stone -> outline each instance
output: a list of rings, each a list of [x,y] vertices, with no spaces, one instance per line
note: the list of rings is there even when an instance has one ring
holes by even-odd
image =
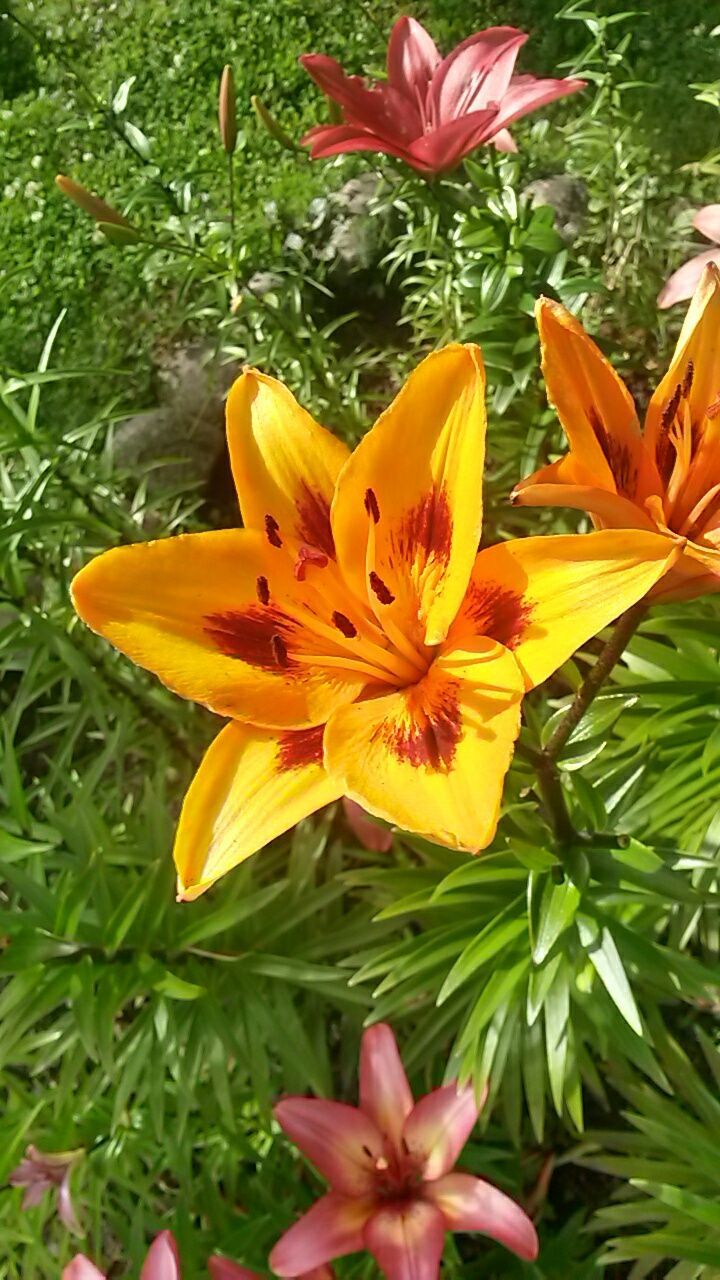
[[[555,212],[555,226],[558,233],[567,244],[573,242],[582,231],[587,211],[588,199],[588,191],[586,183],[581,179],[567,175],[556,175],[533,181],[525,188],[523,194],[530,198],[533,207],[550,206]]]

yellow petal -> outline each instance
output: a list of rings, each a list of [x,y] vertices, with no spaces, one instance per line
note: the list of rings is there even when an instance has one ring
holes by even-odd
[[[549,401],[555,407],[576,458],[593,476],[595,486],[633,498],[657,491],[657,477],[644,449],[634,403],[622,380],[574,316],[558,303],[542,298],[537,303],[536,312],[542,351],[542,365]]]
[[[233,384],[227,400],[227,436],[233,474],[245,527],[263,530],[269,517],[280,538],[305,544],[332,556],[334,551],[330,522],[330,508],[338,473],[350,454],[347,446],[315,421],[299,404],[283,383],[249,368]]]
[[[622,495],[597,486],[591,472],[579,462],[572,452],[527,477],[516,486],[511,495],[511,500],[515,505],[568,507],[590,513],[596,526],[610,528],[643,528],[651,531],[657,527],[644,507]]]
[[[405,829],[450,847],[475,851],[486,846],[493,837],[498,820],[504,780],[519,729],[523,680],[512,655],[492,642],[442,656],[418,685],[340,710],[331,717],[325,734],[325,760],[330,772],[341,780],[345,792],[370,812]]]
[[[443,639],[464,595],[478,544],[482,519],[482,482],[486,421],[484,400],[485,376],[479,347],[454,344],[427,357],[411,375],[398,396],[359,445],[340,475],[332,511],[332,521],[341,567],[358,594],[367,594],[380,618],[387,618],[417,646],[432,645]]]
[[[663,418],[666,422],[670,409],[682,399],[688,404],[691,419],[697,428],[701,428],[708,407],[717,400],[720,389],[720,273],[714,263],[706,267],[688,310],[669,369],[657,388],[648,407],[645,429],[646,441],[651,450],[656,449],[663,433]]]
[[[264,535],[253,531],[231,530],[187,535],[112,549],[89,563],[72,581],[74,607],[86,623],[138,664],[154,672],[170,689],[219,713],[259,724],[300,727],[324,722],[331,710],[356,697],[368,677],[342,665],[340,657],[328,668],[308,660],[308,655],[332,652],[332,641],[319,637],[310,629],[317,621],[304,604],[305,583],[298,582],[284,549],[272,546]],[[335,571],[330,565],[322,573]]]
[[[588,640],[646,594],[682,554],[682,544],[662,535],[641,531],[609,530],[583,535],[563,535],[512,540],[481,551],[477,557],[468,594],[445,644],[470,644],[481,636],[489,636],[511,649],[530,689],[543,681]]]
[[[233,722],[225,727],[210,746],[184,800],[173,851],[178,874],[178,895],[185,900],[196,898],[215,881],[305,817],[339,797],[342,789],[327,775],[322,762],[322,727],[278,734]]]

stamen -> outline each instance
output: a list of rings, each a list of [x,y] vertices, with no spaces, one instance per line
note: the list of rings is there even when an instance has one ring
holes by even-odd
[[[363,1144],[362,1149],[363,1153],[370,1159],[374,1159],[372,1153],[368,1146]]]
[[[301,545],[298,551],[297,557],[294,566],[294,575],[297,581],[304,582],[306,578],[307,570],[310,565],[314,565],[319,568],[324,568],[328,563],[328,556],[324,553],[310,546]]]
[[[661,420],[662,427],[667,430],[675,418],[682,393],[682,387],[679,383],[675,389],[663,412]]]
[[[682,389],[681,393],[683,398],[687,398],[692,387],[694,375],[694,364],[692,360],[689,360],[686,369],[682,385]]]
[[[334,624],[341,632],[345,637],[351,639],[357,637],[358,634],[357,629],[350,619],[344,614],[338,611],[334,611],[332,615],[332,620]]]
[[[268,580],[265,576],[259,575],[256,580],[256,589],[257,597],[260,603],[266,607],[269,603],[270,597]]]
[[[379,1172],[385,1172],[389,1167],[389,1163],[385,1157],[381,1156],[376,1159],[375,1164],[375,1169]]]
[[[376,496],[372,488],[367,488],[365,493],[364,502],[366,512],[373,520],[375,524],[379,523],[380,517],[380,511]]]
[[[272,546],[279,548],[283,545],[282,540],[279,534],[279,524],[272,515],[266,514],[264,520],[265,530],[268,540]]]
[[[282,667],[289,666],[287,645],[279,634],[273,634],[271,638],[271,646],[274,658],[277,664]]]
[[[369,574],[369,580],[371,588],[378,599],[382,604],[388,605],[394,603],[395,597],[384,582],[373,569]]]

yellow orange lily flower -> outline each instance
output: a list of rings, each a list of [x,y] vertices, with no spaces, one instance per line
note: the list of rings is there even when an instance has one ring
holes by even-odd
[[[714,264],[706,268],[688,311],[670,367],[651,398],[642,432],[632,397],[617,373],[573,316],[556,302],[540,298],[536,308],[548,397],[556,409],[570,444],[570,452],[522,481],[511,497],[518,504],[566,506],[589,511],[597,528],[656,530],[675,540],[683,550],[677,562],[652,592],[652,600],[678,600],[720,590],[720,274]]]
[[[373,814],[450,847],[476,851],[489,843],[496,829],[503,783],[519,728],[521,697],[657,581],[677,554],[672,542],[646,531],[521,539],[477,552],[481,529],[485,429],[484,370],[478,347],[451,345],[425,359],[353,454],[306,413],[281,383],[250,369],[232,387],[227,404],[228,442],[245,528],[187,535],[110,550],[87,565],[72,583],[75,606],[87,624],[176,692],[232,719],[209,748],[184,802],[175,847],[180,897],[194,898],[222,875],[311,812],[346,794]]]

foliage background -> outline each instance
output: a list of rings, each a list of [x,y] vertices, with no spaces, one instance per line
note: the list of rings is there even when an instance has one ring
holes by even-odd
[[[720,82],[720,41],[703,0],[663,0],[632,14],[614,0],[555,9],[542,0],[486,4],[441,0],[414,6],[444,48],[490,22],[516,23],[534,33],[522,65],[542,73],[582,68],[594,90],[515,128],[522,151],[491,172],[483,155],[467,166],[465,195],[452,213],[414,180],[381,183],[374,208],[381,243],[368,269],[342,280],[313,255],[308,205],[365,168],[361,157],[314,167],[274,143],[254,121],[248,99],[257,92],[294,137],[318,118],[319,96],[295,60],[302,50],[326,50],[354,69],[380,69],[395,4],[275,1],[73,3],[14,4],[23,25],[0,21],[0,399],[2,743],[0,1078],[0,1182],[31,1140],[44,1149],[85,1149],[73,1181],[92,1252],[118,1276],[137,1273],[148,1237],[162,1225],[177,1230],[187,1276],[201,1275],[213,1247],[263,1271],[269,1245],[319,1189],[313,1174],[278,1136],[269,1109],[281,1090],[351,1095],[362,1021],[385,1016],[397,1025],[417,1089],[437,1084],[446,1068],[492,1078],[492,1105],[466,1164],[539,1208],[543,1253],[533,1269],[467,1236],[447,1248],[448,1275],[565,1277],[720,1274],[718,1051],[718,608],[712,600],[654,613],[567,750],[563,771],[576,820],[592,837],[564,880],[521,756],[508,783],[505,820],[491,853],[475,861],[396,835],[392,860],[361,850],[335,810],[303,824],[190,908],[173,904],[169,849],[181,796],[216,721],[175,699],[84,631],[68,609],[68,580],[101,547],[232,518],[220,497],[157,465],[158,479],[116,466],[112,436],[121,416],[154,403],[157,354],[195,336],[284,375],[309,407],[354,438],[421,352],[451,336],[480,338],[490,357],[492,408],[488,538],[566,526],[564,513],[511,512],[505,498],[515,478],[558,442],[543,400],[527,297],[545,289],[580,307],[643,399],[672,347],[680,317],[657,315],[653,299],[667,271],[688,255],[690,210],[716,198],[716,162],[718,111],[688,86]],[[51,1280],[76,1247],[56,1222],[51,1201],[22,1214],[17,1191],[0,1191],[0,1277]],[[70,172],[153,232],[207,247],[214,262],[111,248],[53,187],[55,172]],[[219,68],[233,62],[243,128],[237,173],[237,258],[228,272],[225,171],[214,119]],[[569,245],[517,195],[531,178],[572,172],[588,185],[588,215]],[[527,705],[525,743],[538,743],[581,676],[583,660],[570,664]],[[289,332],[250,295],[232,312],[227,295],[259,270],[280,270]],[[137,164],[103,112],[134,75],[116,125],[128,120],[148,138],[150,162]],[[362,1259],[339,1264],[342,1275],[373,1274]],[[288,251],[287,233],[301,234],[304,250]]]

